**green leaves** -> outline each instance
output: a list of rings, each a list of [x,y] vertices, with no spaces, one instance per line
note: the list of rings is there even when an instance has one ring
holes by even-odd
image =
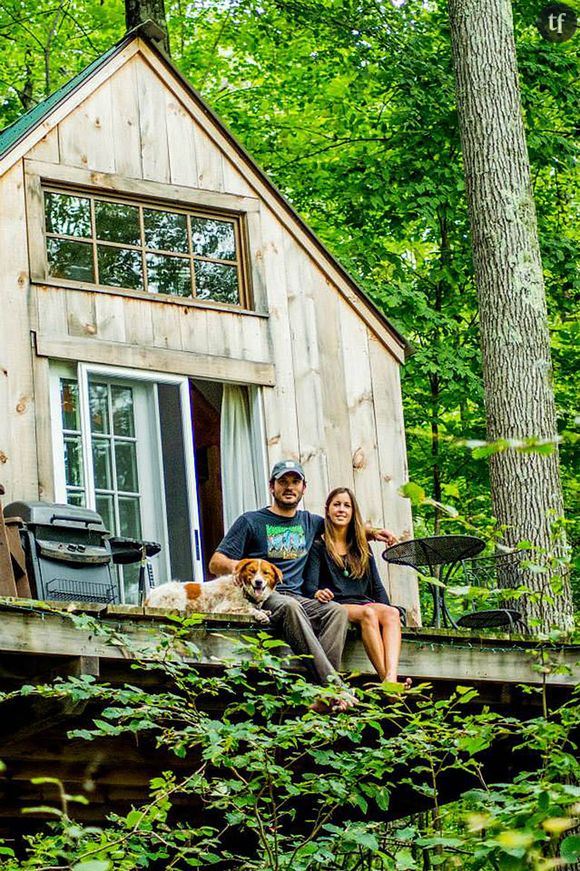
[[[108,860],[104,861],[98,860],[90,860],[73,864],[71,871],[111,871],[112,867],[112,863]]]
[[[560,856],[565,863],[572,863],[577,862],[580,858],[580,835],[568,835],[562,842],[560,848]]]

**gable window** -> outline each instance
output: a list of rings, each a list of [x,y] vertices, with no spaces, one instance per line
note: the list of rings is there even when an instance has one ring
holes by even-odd
[[[44,188],[44,209],[48,274],[52,278],[70,280],[86,284],[140,291],[249,307],[249,294],[244,268],[242,219],[240,215],[213,214],[200,210],[180,210],[95,196],[87,193],[72,193]]]

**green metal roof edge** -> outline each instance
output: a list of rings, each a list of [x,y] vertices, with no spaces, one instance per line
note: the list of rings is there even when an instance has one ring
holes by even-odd
[[[126,36],[122,40],[92,62],[74,77],[7,127],[0,131],[0,158],[4,157],[11,150],[27,135],[39,125],[49,113],[95,73],[111,56],[115,54],[126,41]]]

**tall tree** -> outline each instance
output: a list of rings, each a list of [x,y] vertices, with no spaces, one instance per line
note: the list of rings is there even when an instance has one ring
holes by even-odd
[[[512,546],[525,539],[544,550],[562,554],[564,546],[561,534],[554,540],[553,521],[563,516],[563,502],[556,445],[557,433],[545,291],[520,94],[510,0],[448,0],[457,87],[457,100],[479,310],[488,437],[491,441],[540,439],[555,445],[552,451],[505,449],[494,454],[490,461],[492,498],[497,518],[505,527],[505,541]],[[563,573],[561,595],[553,598],[549,572],[527,576],[527,584],[542,595],[527,603],[527,613],[545,627],[572,624],[572,605],[569,584]]]
[[[151,30],[150,37],[154,39],[165,54],[170,57],[170,47],[164,0],[124,0],[125,4],[125,18],[127,30],[131,30],[140,25],[148,21],[152,21],[159,29]]]

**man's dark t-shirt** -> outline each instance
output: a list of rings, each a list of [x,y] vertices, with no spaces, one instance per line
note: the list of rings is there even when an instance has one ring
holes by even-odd
[[[277,515],[267,507],[259,510],[245,513],[236,520],[218,546],[217,551],[234,560],[245,558],[262,558],[268,560],[281,569],[284,577],[283,583],[276,588],[283,593],[300,593],[301,589],[303,571],[313,541],[322,534],[324,527],[323,518],[307,511],[297,511],[293,518]]]

